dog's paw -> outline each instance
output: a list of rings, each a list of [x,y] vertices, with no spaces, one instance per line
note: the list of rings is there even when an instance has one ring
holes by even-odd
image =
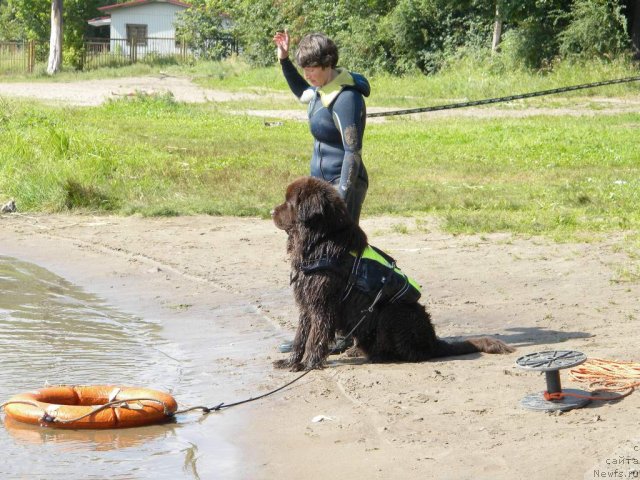
[[[297,372],[300,371],[305,370],[305,366],[301,363],[297,362],[294,362],[290,359],[284,359],[273,362],[273,366],[277,369],[287,369],[293,372]]]
[[[471,340],[481,352],[493,354],[506,354],[514,352],[516,349],[510,346],[504,342],[495,338],[491,337],[482,337]]]
[[[488,353],[504,354],[511,353],[516,352],[516,348],[509,345],[504,342],[500,341],[501,340],[494,339],[494,343],[491,348],[493,349]]]
[[[278,369],[287,369],[291,367],[291,362],[287,359],[281,359],[273,362],[273,366]]]
[[[342,355],[345,357],[350,358],[358,358],[364,355],[363,351],[356,345],[354,345],[344,351]]]
[[[319,360],[315,359],[317,360],[307,360],[304,364],[302,369],[306,370],[323,369],[325,364],[323,360]]]

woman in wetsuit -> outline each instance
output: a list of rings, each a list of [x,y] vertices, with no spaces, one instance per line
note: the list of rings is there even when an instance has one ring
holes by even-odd
[[[366,122],[366,109],[364,98],[370,94],[369,82],[363,76],[337,67],[338,57],[338,50],[334,42],[324,34],[316,33],[309,34],[302,38],[296,52],[296,61],[304,73],[304,79],[289,58],[289,32],[277,32],[273,38],[284,76],[292,92],[303,102],[309,104],[308,111],[309,124],[314,143],[310,172],[312,176],[324,179],[334,185],[345,202],[352,219],[358,223],[362,206],[368,187],[368,176],[361,157],[363,136]]]

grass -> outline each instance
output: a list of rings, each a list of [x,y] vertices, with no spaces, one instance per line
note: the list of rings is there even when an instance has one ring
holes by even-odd
[[[176,102],[172,97],[139,95],[129,100],[118,100],[99,107],[83,108],[48,107],[34,102],[0,100],[0,202],[15,198],[21,212],[54,212],[69,211],[151,215],[205,214],[267,216],[272,206],[280,202],[286,185],[294,178],[308,173],[311,140],[306,122],[284,121],[282,126],[268,127],[261,118],[230,113],[243,108],[304,109],[291,98],[212,104],[187,105]],[[393,117],[383,123],[368,124],[363,155],[372,180],[363,215],[389,214],[438,217],[444,229],[454,233],[511,232],[564,239],[638,229],[640,222],[640,152],[637,148],[638,112],[593,116],[538,116],[523,118]],[[456,73],[447,70],[437,77],[375,78],[370,105],[408,107],[554,87],[564,84],[633,75],[633,66],[622,64],[587,66],[579,76],[568,67],[558,67],[555,75],[496,74],[490,70],[474,70],[461,63]],[[190,67],[169,66],[166,73],[189,74],[209,88],[252,92],[287,91],[277,68],[250,70],[237,60],[221,64],[205,63]],[[589,98],[573,94],[560,99],[540,98],[537,105],[573,105]],[[614,86],[606,93],[623,97],[638,94],[639,85]],[[125,69],[112,74],[133,75]],[[628,250],[636,251],[637,237]],[[77,73],[65,79],[79,79]]]
[[[398,79],[392,76],[386,75],[375,79],[375,90],[395,93],[380,98],[380,106],[428,106],[443,103],[491,98],[558,88],[568,86],[621,78],[640,76],[638,66],[623,59],[613,62],[606,62],[595,60],[582,64],[565,62],[559,64],[551,71],[534,73],[521,69],[508,70],[496,60],[489,59],[479,65],[476,60],[464,58],[453,63],[447,68],[436,75],[428,76],[415,75]],[[598,96],[624,96],[638,94],[638,82],[564,93],[560,96],[539,97],[526,101],[539,106],[545,106],[554,101],[556,105],[575,104],[575,98]],[[512,103],[505,108],[513,108]]]
[[[553,70],[543,73],[534,73],[521,69],[507,70],[495,60],[479,65],[476,60],[463,58],[450,65],[438,74],[427,76],[418,73],[403,77],[380,75],[369,78],[373,91],[367,102],[369,106],[410,108],[437,105],[444,103],[474,100],[538,91],[620,78],[640,76],[638,65],[622,59],[611,62],[596,60],[583,63],[559,63]],[[256,69],[252,69],[237,59],[222,63],[203,63],[187,70],[202,87],[233,91],[244,90],[289,92],[278,66]],[[545,97],[527,100],[527,104],[544,105],[554,102],[554,106],[575,104],[575,98],[599,96],[612,96],[621,97],[638,94],[640,82],[601,87],[573,92],[568,92],[560,97]]]
[[[367,162],[372,178],[383,178],[383,182],[373,180],[370,192],[381,200],[369,203],[369,213],[433,212],[443,217],[449,230],[459,232],[511,231],[531,233],[548,233],[568,231],[605,231],[634,228],[640,217],[634,210],[640,206],[640,154],[632,142],[633,131],[640,126],[640,114],[588,118],[568,117],[534,117],[523,119],[445,119],[426,123],[401,121],[371,128],[367,141],[376,155]]]

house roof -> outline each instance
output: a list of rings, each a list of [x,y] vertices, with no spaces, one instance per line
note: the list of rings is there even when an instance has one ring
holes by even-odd
[[[98,10],[105,12],[110,12],[114,10],[119,9],[133,7],[147,4],[158,3],[166,3],[187,8],[192,6],[191,4],[176,0],[133,0],[128,2],[119,4],[115,4],[99,7]]]
[[[88,20],[89,25],[96,27],[111,25],[111,17],[109,16],[101,16],[103,17],[98,17]]]

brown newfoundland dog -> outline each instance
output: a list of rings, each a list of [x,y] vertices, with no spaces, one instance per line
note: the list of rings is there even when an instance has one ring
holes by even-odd
[[[287,251],[291,257],[291,281],[300,315],[291,355],[288,359],[275,362],[275,366],[295,371],[321,368],[330,351],[330,344],[337,332],[353,336],[359,348],[371,362],[389,362],[394,361],[419,362],[433,358],[481,352],[492,353],[508,353],[515,350],[501,341],[490,337],[474,338],[462,341],[448,342],[437,338],[428,312],[417,300],[419,294],[408,288],[406,276],[394,277],[393,267],[363,268],[365,262],[359,261],[368,245],[366,236],[362,229],[351,220],[344,202],[331,184],[313,177],[305,177],[292,182],[287,189],[285,202],[275,208],[272,214],[275,225],[288,233]],[[373,279],[374,287],[368,286],[356,274],[360,272]]]

